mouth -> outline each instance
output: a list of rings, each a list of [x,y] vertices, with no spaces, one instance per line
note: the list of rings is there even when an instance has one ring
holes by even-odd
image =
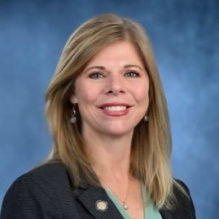
[[[125,104],[111,103],[109,104],[105,104],[100,106],[99,108],[102,109],[105,114],[113,116],[119,116],[124,115],[128,113],[128,109],[132,106]]]
[[[129,107],[125,106],[121,106],[120,105],[116,106],[110,106],[100,107],[103,109],[109,111],[116,112],[125,110]]]

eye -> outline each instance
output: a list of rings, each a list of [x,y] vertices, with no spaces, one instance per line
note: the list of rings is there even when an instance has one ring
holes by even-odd
[[[94,72],[89,74],[89,78],[95,79],[102,78],[105,76],[101,73],[99,72]]]
[[[140,74],[134,71],[128,71],[130,72],[126,72],[125,75],[127,77],[139,77],[140,75]]]

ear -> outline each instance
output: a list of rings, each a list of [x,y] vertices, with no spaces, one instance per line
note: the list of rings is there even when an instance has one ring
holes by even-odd
[[[70,97],[70,101],[73,105],[74,104],[78,103],[78,100],[76,96],[74,95],[76,94],[72,94]]]

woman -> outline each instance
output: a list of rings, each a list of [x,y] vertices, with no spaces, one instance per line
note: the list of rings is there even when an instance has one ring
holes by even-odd
[[[1,215],[2,219],[34,218],[72,218],[77,219],[106,218],[167,219],[195,219],[194,207],[188,190],[184,183],[173,178],[170,165],[171,140],[167,108],[165,98],[150,43],[142,27],[134,21],[111,14],[97,16],[81,25],[71,36],[65,46],[55,73],[48,88],[46,96],[46,112],[49,125],[54,141],[54,147],[48,159],[45,163],[17,179],[7,193],[4,199]]]

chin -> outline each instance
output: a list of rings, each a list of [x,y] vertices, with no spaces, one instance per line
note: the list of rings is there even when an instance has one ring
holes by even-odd
[[[104,134],[105,133],[106,135],[118,137],[132,134],[134,129],[129,129],[125,128],[127,129],[121,129],[115,128],[111,130],[108,129],[107,131],[106,129],[104,133],[102,129],[102,133]]]

